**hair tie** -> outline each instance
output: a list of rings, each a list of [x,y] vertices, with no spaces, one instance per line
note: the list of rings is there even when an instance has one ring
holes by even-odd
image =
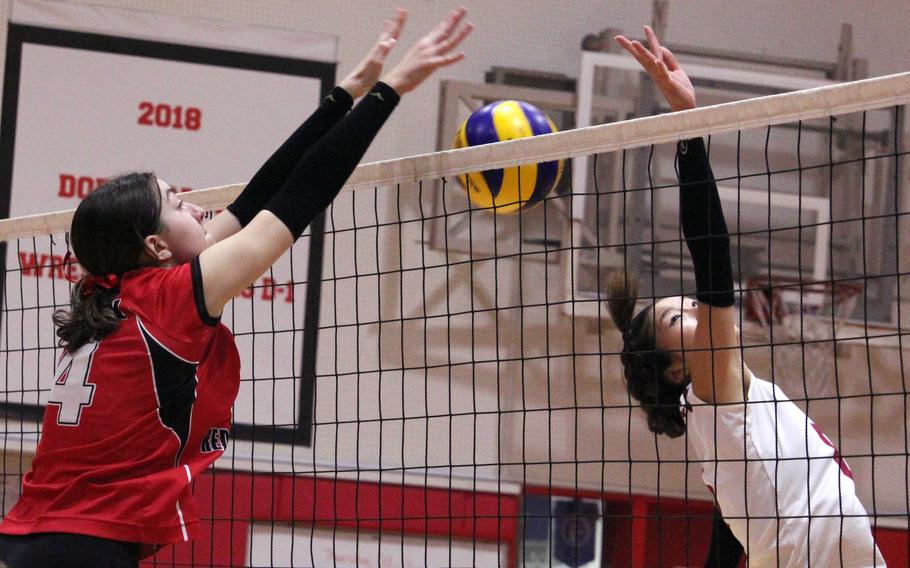
[[[110,290],[118,287],[120,283],[118,276],[111,274],[104,276],[96,276],[89,274],[83,277],[81,294],[84,296],[89,296],[93,294],[98,287],[108,290]]]

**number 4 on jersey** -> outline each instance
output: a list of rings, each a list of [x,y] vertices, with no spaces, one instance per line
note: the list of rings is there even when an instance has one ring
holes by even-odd
[[[92,357],[99,343],[91,342],[81,347],[74,353],[64,350],[58,362],[55,372],[56,379],[49,396],[48,403],[58,405],[57,424],[63,426],[78,426],[80,421],[83,408],[92,405],[95,385],[88,382],[88,376],[91,369]]]

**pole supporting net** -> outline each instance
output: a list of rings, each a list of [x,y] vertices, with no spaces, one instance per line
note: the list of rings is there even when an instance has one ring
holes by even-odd
[[[233,331],[241,357],[241,383],[225,454],[193,484],[204,530],[193,542],[166,547],[145,562],[158,566],[644,566],[703,565],[718,526],[745,527],[734,539],[757,560],[772,538],[775,552],[760,565],[821,565],[820,549],[851,565],[904,565],[909,555],[910,434],[907,430],[910,254],[902,242],[910,232],[906,108],[910,98],[910,73],[906,73],[475,147],[360,165],[331,207],[274,267],[228,305],[221,320]],[[777,403],[716,406],[710,459],[689,432],[674,439],[649,432],[646,414],[627,390],[620,355],[624,344],[607,311],[608,284],[620,272],[639,281],[639,306],[696,293],[693,266],[680,228],[676,141],[704,137],[730,234],[738,340],[744,366],[811,419],[790,435],[808,447],[820,438],[853,484],[863,514],[841,504],[836,515],[813,506],[813,468],[824,458],[775,456],[783,441],[771,439],[769,455],[719,450],[733,415],[777,428]],[[72,283],[83,275],[77,260],[68,256],[70,211],[0,221],[5,258],[0,325],[0,403],[4,424],[3,508],[13,507],[39,439],[42,413],[49,403],[59,356],[51,314],[67,306]],[[574,158],[563,182],[537,206],[499,215],[473,205],[456,178],[467,173]],[[242,184],[190,192],[183,197],[215,214],[239,195]],[[778,490],[759,492],[749,464],[758,461]],[[870,546],[861,549],[844,532],[868,524]],[[732,490],[747,513],[723,511]],[[776,479],[805,469],[801,485]],[[792,534],[790,526],[814,523],[818,528]],[[705,471],[723,481],[706,487]],[[799,546],[786,539],[803,533]]]

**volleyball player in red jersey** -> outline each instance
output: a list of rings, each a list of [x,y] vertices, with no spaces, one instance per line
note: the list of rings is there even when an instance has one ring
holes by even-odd
[[[174,190],[151,174],[133,173],[114,179],[88,196],[76,210],[71,229],[72,248],[88,275],[73,288],[70,309],[54,315],[62,350],[44,419],[42,435],[32,467],[24,477],[22,497],[0,525],[0,559],[12,567],[136,567],[138,560],[165,544],[191,540],[199,529],[190,483],[224,452],[229,437],[232,405],[239,387],[239,357],[230,331],[218,321],[225,305],[266,271],[331,203],[404,93],[417,87],[437,69],[462,60],[463,54],[455,50],[472,29],[461,7],[420,40],[380,82],[375,82],[405,23],[406,11],[399,9],[361,65],[341,83],[260,169],[234,203],[205,225],[201,208],[182,202]],[[351,111],[353,99],[366,95]]]

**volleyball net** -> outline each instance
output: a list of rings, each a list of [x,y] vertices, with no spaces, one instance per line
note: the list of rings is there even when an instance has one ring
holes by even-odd
[[[684,441],[655,437],[625,387],[620,360],[621,340],[606,311],[607,283],[620,269],[639,278],[642,302],[695,293],[694,273],[679,226],[675,141],[705,136],[731,236],[735,291],[744,361],[757,375],[775,383],[826,432],[853,470],[857,488],[888,564],[905,562],[908,554],[910,434],[907,429],[910,253],[901,241],[910,234],[906,110],[910,97],[910,72],[885,77],[577,129],[545,136],[361,165],[332,206],[273,268],[227,306],[221,321],[233,330],[241,356],[241,384],[229,448],[211,472],[194,481],[206,533],[194,543],[164,548],[153,565],[260,566],[383,565],[615,566],[701,565],[710,541],[714,503],[701,478],[702,465]],[[6,257],[0,320],[1,405],[4,424],[4,512],[13,505],[37,443],[58,356],[51,314],[68,303],[70,288],[82,271],[68,255],[71,211],[0,221]],[[456,179],[464,173],[574,158],[558,188],[536,207],[505,216],[473,206]],[[182,197],[216,213],[235,198],[242,185],[195,191]]]

